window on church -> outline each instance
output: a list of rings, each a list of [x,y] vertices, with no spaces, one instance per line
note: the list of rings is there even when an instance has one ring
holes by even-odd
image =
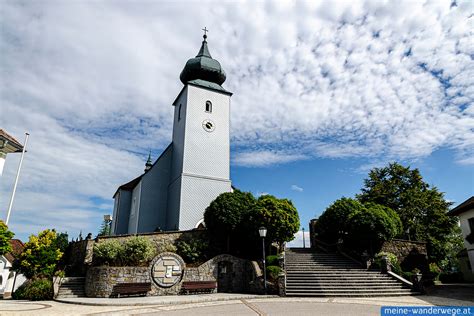
[[[212,105],[211,101],[206,101],[205,112],[212,113]]]
[[[182,106],[180,103],[178,110],[178,122],[181,118],[181,112]]]

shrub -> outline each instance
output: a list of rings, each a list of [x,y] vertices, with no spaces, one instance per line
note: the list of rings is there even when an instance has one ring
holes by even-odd
[[[441,273],[439,277],[439,280],[443,283],[454,283],[463,282],[463,276],[461,272],[450,272],[448,273]]]
[[[379,253],[375,255],[374,262],[377,267],[381,267],[382,265],[382,258],[383,256],[387,256],[387,258],[393,269],[393,272],[399,275],[403,274],[402,273],[402,270],[398,261],[398,259],[395,254],[388,252],[379,252]]]
[[[439,280],[440,273],[442,272],[441,270],[436,263],[430,263],[429,266],[429,270],[432,278],[437,281]]]
[[[10,241],[13,237],[14,233],[9,230],[8,231],[8,227],[1,219],[0,221],[0,255],[7,253],[12,251],[12,249]]]
[[[401,276],[405,279],[409,281],[413,280],[412,279],[413,273],[411,272],[402,272]]]
[[[36,301],[37,300],[51,300],[53,297],[53,285],[51,280],[42,278],[43,279],[36,279],[28,281],[19,287],[12,295],[13,299],[24,299]]]
[[[266,257],[266,264],[269,266],[279,266],[279,256],[277,255],[270,255]]]
[[[209,247],[209,245],[207,241],[196,239],[197,240],[183,241],[179,241],[177,244],[177,253],[183,258],[186,263],[193,263],[205,260],[205,254]]]
[[[141,236],[137,236],[129,239],[124,243],[123,248],[123,254],[124,256],[123,261],[130,265],[142,265],[147,263],[155,256],[156,250],[152,241],[145,237]]]
[[[269,265],[271,266],[267,266],[266,269],[267,275],[270,280],[274,281],[278,279],[278,276],[281,271],[281,269],[279,266]]]
[[[173,243],[169,242],[163,242],[165,243],[158,244],[157,247],[157,253],[168,252],[176,253],[177,252],[177,248]]]
[[[119,265],[121,264],[124,253],[122,244],[116,240],[107,240],[102,242],[94,244],[93,256],[95,265]]]
[[[14,262],[14,269],[22,273],[28,278],[50,277],[53,275],[57,265],[63,254],[61,247],[64,247],[64,235],[67,241],[67,235],[63,234],[57,234],[54,229],[52,230],[46,229],[38,234],[38,236],[32,235],[30,237],[18,259]]]

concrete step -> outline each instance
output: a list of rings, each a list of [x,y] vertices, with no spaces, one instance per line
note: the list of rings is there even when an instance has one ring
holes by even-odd
[[[390,291],[403,289],[410,290],[402,285],[393,285],[389,286],[383,285],[361,286],[355,285],[339,286],[341,285],[331,286],[323,286],[325,287],[314,285],[288,285],[287,283],[286,288],[288,290],[292,290],[299,289],[307,291],[347,291],[372,291],[379,290]]]
[[[420,295],[420,293],[416,292],[389,292],[367,293],[335,293],[331,292],[323,293],[310,293],[301,291],[301,292],[296,291],[292,292],[286,293],[286,296],[299,297],[378,297],[397,296]]]
[[[355,293],[353,294],[360,293],[368,293],[366,294],[374,293],[376,294],[381,292],[388,293],[411,293],[411,289],[382,289],[384,290],[378,289],[364,289],[360,288],[362,289],[332,289],[328,290],[320,289],[304,289],[304,292],[317,294],[318,293]],[[286,289],[286,293],[298,292],[302,292],[301,289]]]

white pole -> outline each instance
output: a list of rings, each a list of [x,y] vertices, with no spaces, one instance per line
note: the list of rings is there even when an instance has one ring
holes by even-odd
[[[29,135],[29,133],[25,133],[25,140],[22,153],[19,164],[15,181],[13,190],[8,209],[5,224],[8,225],[15,195],[18,182],[22,165],[23,160],[26,149],[27,144]]]

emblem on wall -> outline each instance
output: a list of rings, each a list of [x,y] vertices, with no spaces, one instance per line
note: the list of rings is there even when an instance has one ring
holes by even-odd
[[[183,268],[182,259],[175,255],[171,253],[166,253],[158,256],[155,259],[151,269],[151,275],[153,280],[158,286],[167,288],[172,286],[178,283],[181,279],[183,275]]]

